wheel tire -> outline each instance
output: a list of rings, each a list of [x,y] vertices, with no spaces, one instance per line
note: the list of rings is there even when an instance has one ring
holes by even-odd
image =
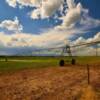
[[[60,60],[59,64],[60,66],[64,66],[65,62],[64,64],[64,60]]]
[[[72,59],[71,64],[74,65],[76,64],[76,60],[74,59]]]

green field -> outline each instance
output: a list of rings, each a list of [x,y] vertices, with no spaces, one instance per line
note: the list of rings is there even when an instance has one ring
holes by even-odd
[[[0,72],[6,72],[19,70],[26,69],[35,68],[39,69],[37,68],[53,67],[57,67],[59,66],[59,62],[62,58],[63,59],[67,62],[65,63],[68,64],[70,63],[70,58],[68,57],[24,57],[26,56],[22,57],[17,56],[15,57],[16,56],[10,57],[6,57],[2,56],[1,58],[0,56]],[[96,57],[92,56],[94,57],[73,57],[76,58],[77,64],[100,64],[100,57]],[[7,58],[7,61],[5,61],[5,58]]]

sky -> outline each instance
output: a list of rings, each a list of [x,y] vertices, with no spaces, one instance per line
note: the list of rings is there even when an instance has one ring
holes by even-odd
[[[90,42],[100,40],[100,0],[0,0],[0,55],[5,55],[26,54],[32,54],[35,49],[40,48],[49,48],[62,46],[66,44],[77,44],[85,42]],[[86,47],[84,51],[85,52],[78,53],[85,55],[90,54],[88,53],[92,52],[92,55],[95,50],[96,49],[92,47]]]

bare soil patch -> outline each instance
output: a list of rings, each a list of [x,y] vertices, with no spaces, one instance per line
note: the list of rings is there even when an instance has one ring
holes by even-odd
[[[79,100],[81,93],[82,88],[84,88],[87,84],[87,71],[85,66],[69,66],[61,67],[57,66],[59,67],[52,67],[40,69],[31,69],[19,71],[11,73],[3,74],[0,75],[0,100]],[[91,84],[98,96],[98,100],[100,100],[100,67],[98,66],[91,66],[91,72],[90,70],[91,80]]]

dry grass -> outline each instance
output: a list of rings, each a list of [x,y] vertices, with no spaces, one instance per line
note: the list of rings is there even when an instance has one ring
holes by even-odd
[[[85,87],[82,91],[81,97],[80,100],[98,100],[98,97],[96,92],[93,88],[93,87],[89,85]]]
[[[75,66],[70,66],[62,67],[62,68],[58,66],[59,67],[52,67],[41,69],[31,69],[23,70],[11,73],[4,74],[0,75],[0,100],[80,100],[80,96],[81,98],[81,100],[96,100],[94,99],[90,99],[92,98],[91,96],[95,97],[95,93],[93,89],[91,87],[85,88],[84,87],[86,86],[87,82],[87,72],[85,67]],[[100,73],[100,68],[98,67],[94,67],[96,68],[91,68],[91,76],[92,76],[91,80],[91,84],[93,84],[93,88],[98,88],[98,92],[100,89],[99,87],[100,86],[96,85],[100,83],[99,77]],[[85,99],[86,96],[89,99]],[[99,98],[98,100],[100,100]]]

